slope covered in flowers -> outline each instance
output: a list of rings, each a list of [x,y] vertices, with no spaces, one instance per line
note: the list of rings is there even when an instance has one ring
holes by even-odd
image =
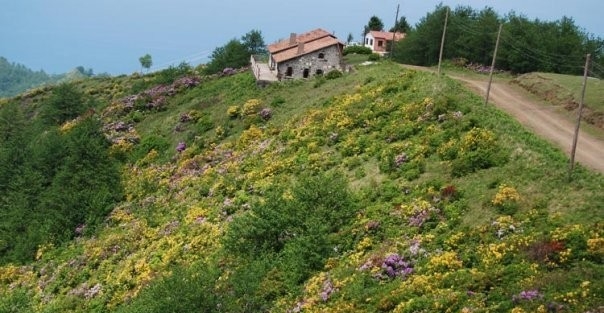
[[[0,312],[162,312],[166,311],[247,312],[595,312],[604,305],[603,177],[580,168],[569,184],[566,179],[566,160],[560,152],[524,130],[515,122],[448,79],[404,69],[387,62],[364,67],[337,79],[290,82],[257,89],[249,73],[208,80],[194,76],[114,99],[98,114],[113,145],[110,152],[123,161],[122,178],[126,198],[113,209],[99,230],[60,246],[40,245],[34,261],[26,265],[7,264],[0,267]]]

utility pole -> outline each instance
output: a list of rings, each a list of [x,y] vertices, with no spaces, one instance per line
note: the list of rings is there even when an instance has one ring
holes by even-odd
[[[448,20],[449,12],[449,7],[447,7],[443,32],[442,36],[440,49],[438,66],[437,75],[440,76],[441,67],[443,51],[444,47],[446,32]]]
[[[497,38],[493,55],[493,58],[490,70],[489,79],[488,85],[486,93],[485,105],[488,104],[490,92],[492,81],[493,74],[496,62],[496,59],[500,38],[501,33],[503,24],[501,23],[500,22]]]
[[[583,108],[587,82],[589,64],[591,55],[587,53],[586,57],[586,61],[584,70],[584,74],[582,90],[581,98],[578,111],[578,115],[575,130],[571,152],[569,172],[568,179],[571,180],[572,176],[572,172],[574,168],[576,148],[578,140],[578,136],[580,128],[580,124],[582,116],[582,112]]]
[[[392,60],[394,50],[395,40],[396,35],[395,37],[397,31],[396,28],[398,22],[398,18],[399,12],[400,4],[397,4],[397,8],[395,20],[395,25],[394,23],[395,28],[393,34],[393,35],[390,52],[390,57]]]

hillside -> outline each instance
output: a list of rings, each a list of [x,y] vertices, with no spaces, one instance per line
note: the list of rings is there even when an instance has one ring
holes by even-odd
[[[34,71],[21,64],[11,63],[5,58],[0,56],[0,98],[7,97],[13,97],[30,89],[45,85],[75,81],[84,79],[95,75],[92,69],[86,69],[80,65],[67,73],[50,75],[42,70],[38,71]],[[104,73],[99,75],[104,77],[109,76],[109,74]]]
[[[583,81],[583,77],[577,76],[548,73],[528,73],[515,78],[512,82],[522,87],[538,97],[555,105],[572,112],[576,116],[581,98]],[[587,83],[584,102],[585,106],[582,115],[587,123],[589,123],[601,129],[604,129],[604,97],[601,96],[604,91],[604,85],[600,79],[596,78],[589,78]]]
[[[72,198],[56,196],[69,193],[91,205],[86,217],[76,214],[62,224],[72,227],[52,236],[31,235],[41,241],[28,260],[11,250],[10,236],[0,238],[0,312],[517,312],[594,312],[604,307],[604,193],[604,177],[580,167],[567,181],[567,161],[562,152],[522,128],[515,120],[484,102],[453,80],[399,67],[386,61],[366,66],[357,65],[354,72],[338,78],[283,82],[260,90],[247,70],[231,76],[202,76],[193,69],[172,69],[146,76],[87,79],[64,87],[46,87],[0,102],[0,139],[16,145],[20,136],[6,119],[23,114],[22,124],[42,127],[46,131],[22,136],[48,143],[48,150],[74,164],[61,175],[39,166],[1,167],[15,177],[32,177],[55,192],[40,200],[26,193],[36,188],[15,188],[12,180],[0,178],[0,187],[11,191],[12,199],[0,192],[0,213],[4,214],[29,199],[42,211],[57,198],[79,208]],[[102,196],[60,188],[65,181],[77,186],[67,173],[71,168],[85,184],[98,184]],[[72,99],[75,94],[83,105],[75,112],[52,99]],[[90,161],[105,165],[97,171],[81,171]],[[95,122],[108,140],[106,145],[96,139]],[[86,141],[81,138],[95,138],[94,149],[79,149]],[[114,164],[118,166],[120,184],[111,184]],[[52,164],[53,160],[25,154],[40,164]],[[12,228],[3,216],[0,235]],[[27,171],[51,174],[49,182]],[[55,151],[53,142],[65,143],[65,151]],[[1,150],[0,156],[20,160],[14,155]],[[20,256],[16,262],[4,257],[10,253]],[[120,194],[105,193],[118,185]],[[34,123],[45,118],[43,127]]]
[[[43,71],[34,71],[20,64],[11,63],[6,59],[0,56],[0,98],[14,96],[28,89],[47,83],[55,82],[57,79],[47,74]]]

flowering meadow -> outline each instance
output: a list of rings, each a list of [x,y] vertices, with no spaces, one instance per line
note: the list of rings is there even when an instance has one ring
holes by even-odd
[[[277,83],[260,90],[248,72],[222,77],[202,77],[192,71],[168,84],[153,85],[151,80],[139,91],[131,88],[146,77],[119,80],[121,93],[103,97],[104,104],[96,113],[111,144],[107,153],[120,160],[123,197],[94,230],[74,229],[70,242],[40,244],[31,262],[0,264],[0,312],[457,312],[602,312],[604,304],[604,177],[580,167],[568,183],[564,154],[522,128],[519,124],[448,78],[401,68],[398,64],[382,61],[317,85],[312,80]],[[94,95],[104,93],[88,83],[79,87]]]

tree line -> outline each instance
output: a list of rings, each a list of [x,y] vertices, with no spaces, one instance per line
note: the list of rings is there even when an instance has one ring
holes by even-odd
[[[215,48],[212,53],[209,62],[203,66],[203,72],[209,75],[218,73],[222,71],[226,68],[240,68],[249,65],[251,55],[260,54],[265,54],[266,50],[264,40],[260,30],[251,30],[239,39],[235,38],[228,41],[225,45]],[[153,63],[151,55],[147,54],[138,58],[142,68],[149,70]]]
[[[47,83],[56,81],[56,77],[49,75],[43,71],[34,71],[21,64],[11,63],[4,57],[0,57],[0,97],[10,97],[18,94],[30,88],[38,86]]]
[[[437,64],[445,19],[445,15],[449,12],[443,55],[443,59],[455,59],[478,64],[489,65],[491,62],[499,25],[503,22],[503,27],[497,59],[498,69],[519,73],[538,71],[568,74],[581,74],[586,54],[590,53],[596,66],[604,66],[604,40],[589,33],[577,26],[572,18],[564,17],[555,21],[531,20],[524,16],[511,12],[503,16],[488,7],[479,11],[467,6],[460,6],[453,10],[443,5],[439,5],[419,21],[415,27],[409,29],[405,39],[397,43],[392,57],[398,62],[417,65],[428,66]]]
[[[0,263],[12,262],[21,263],[31,261],[42,244],[60,244],[76,236],[85,234],[101,223],[114,204],[121,198],[120,171],[116,161],[108,153],[109,143],[102,132],[101,122],[92,114],[87,117],[81,117],[70,127],[65,127],[65,122],[71,121],[97,105],[93,99],[81,92],[73,84],[62,84],[53,88],[51,95],[38,106],[24,106],[15,99],[0,107]]]

